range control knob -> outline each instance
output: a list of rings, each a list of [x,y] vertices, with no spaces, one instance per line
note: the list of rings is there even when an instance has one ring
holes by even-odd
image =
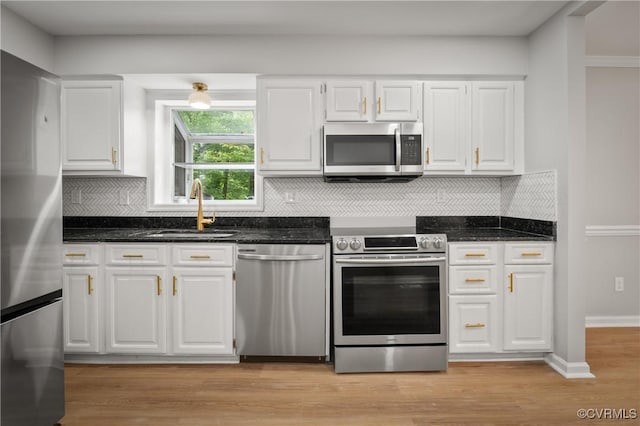
[[[359,250],[361,246],[361,242],[355,238],[350,241],[349,246],[350,246],[352,250]]]
[[[340,250],[345,250],[348,246],[348,244],[346,240],[342,238],[336,242],[336,247]]]
[[[421,248],[426,249],[428,249],[430,244],[430,240],[426,237],[422,237],[420,240],[419,244]]]
[[[443,242],[441,238],[439,237],[435,237],[433,240],[433,247],[437,249],[441,249],[443,246]]]

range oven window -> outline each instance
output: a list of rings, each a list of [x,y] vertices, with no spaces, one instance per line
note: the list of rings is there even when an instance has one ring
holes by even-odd
[[[326,138],[326,164],[332,166],[345,166],[360,165],[364,166],[379,165],[395,165],[395,139],[394,135],[328,135]]]
[[[438,266],[411,266],[387,267],[351,267],[342,269],[342,316],[343,336],[370,335],[431,334],[439,334],[441,330],[440,317],[440,279]]]

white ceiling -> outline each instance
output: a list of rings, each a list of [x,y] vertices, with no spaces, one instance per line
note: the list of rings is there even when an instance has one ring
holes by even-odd
[[[7,7],[33,24],[54,36],[107,35],[359,35],[409,36],[430,35],[457,36],[526,36],[565,5],[566,1],[414,1],[337,1],[333,0],[305,1],[242,0],[228,1],[215,0],[185,1],[24,1],[2,1],[2,5]]]

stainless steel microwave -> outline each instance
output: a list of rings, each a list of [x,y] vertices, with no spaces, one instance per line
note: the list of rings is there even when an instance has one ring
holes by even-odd
[[[423,175],[423,154],[422,133],[423,127],[421,123],[330,123],[324,125],[323,146],[324,150],[323,173],[326,181],[373,181],[410,180]]]

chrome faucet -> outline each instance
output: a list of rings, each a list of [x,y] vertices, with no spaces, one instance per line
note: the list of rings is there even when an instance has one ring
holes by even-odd
[[[193,181],[190,196],[191,199],[198,197],[197,224],[197,231],[204,231],[204,225],[209,225],[215,223],[215,213],[211,216],[213,217],[205,219],[203,212],[203,191],[202,184],[200,180],[196,178]]]

